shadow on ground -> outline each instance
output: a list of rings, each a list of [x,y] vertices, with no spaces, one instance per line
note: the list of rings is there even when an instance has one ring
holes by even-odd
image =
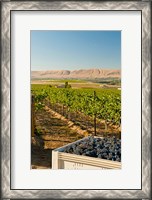
[[[32,144],[31,147],[31,165],[32,169],[51,169],[52,165],[52,150],[50,149],[44,149]]]

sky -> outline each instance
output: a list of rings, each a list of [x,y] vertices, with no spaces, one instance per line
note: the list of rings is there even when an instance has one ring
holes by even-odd
[[[38,70],[67,70],[88,69],[92,68],[111,69],[121,69],[121,31],[77,31],[45,31],[31,31],[31,71]]]

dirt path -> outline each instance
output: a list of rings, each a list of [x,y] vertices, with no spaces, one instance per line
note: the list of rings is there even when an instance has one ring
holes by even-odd
[[[51,110],[47,107],[44,108],[44,109],[35,113],[36,119],[36,128],[39,135],[35,137],[32,138],[31,154],[31,164],[32,169],[46,169],[51,168],[51,158],[52,150],[54,149],[62,146],[75,141],[84,137],[84,135],[85,131],[81,130],[80,128],[75,126],[70,122],[60,115]]]

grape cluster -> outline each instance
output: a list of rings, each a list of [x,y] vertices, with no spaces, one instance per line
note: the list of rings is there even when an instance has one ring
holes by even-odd
[[[99,138],[95,138],[91,136],[83,140],[67,146],[63,149],[63,152],[79,155],[87,156],[104,159],[121,162],[121,139],[116,138],[115,136],[111,137]]]

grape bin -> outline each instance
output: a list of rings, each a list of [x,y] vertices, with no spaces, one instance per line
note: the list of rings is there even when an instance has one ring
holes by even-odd
[[[64,152],[64,149],[71,145],[76,144],[82,141],[86,140],[87,137],[82,139],[59,148],[53,150],[52,153],[52,169],[65,169],[70,170],[70,169],[74,170],[79,169],[116,169],[121,169],[121,162],[109,160],[104,159],[100,158],[96,158],[87,156],[73,154]]]

